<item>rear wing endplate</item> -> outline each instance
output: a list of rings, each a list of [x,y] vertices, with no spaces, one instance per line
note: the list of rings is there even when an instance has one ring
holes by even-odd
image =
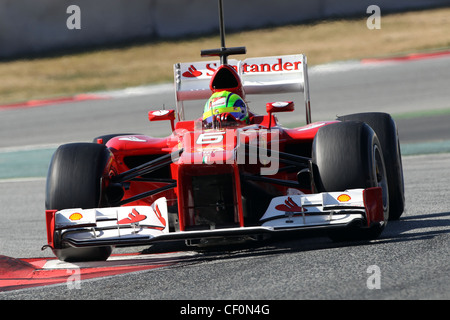
[[[270,94],[292,92],[296,92],[303,93],[305,103],[306,115],[306,124],[311,123],[310,101],[307,68],[307,60],[305,55],[297,54],[299,55],[290,55],[250,58],[241,61],[233,59],[229,59],[227,64],[233,67],[237,72],[241,80],[245,94]],[[220,65],[219,60],[207,61],[181,63],[174,64],[174,74],[176,93],[176,102],[177,106],[178,120],[184,120],[184,110],[183,101],[208,99],[211,95],[210,82],[215,71]]]

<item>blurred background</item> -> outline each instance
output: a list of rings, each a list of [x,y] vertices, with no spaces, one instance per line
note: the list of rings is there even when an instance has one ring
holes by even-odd
[[[39,0],[0,0],[0,72],[2,79],[0,86],[0,104],[86,92],[114,89],[145,84],[173,81],[172,66],[174,62],[195,61],[200,58],[199,49],[219,47],[217,1],[213,0]],[[379,0],[376,4],[381,10],[381,29],[370,30],[366,25],[372,14],[367,8],[374,2],[367,0],[276,0],[224,0],[224,7],[228,46],[246,45],[248,56],[306,53],[310,65],[339,60],[356,59],[450,47],[450,0]],[[74,4],[79,11],[70,10]]]

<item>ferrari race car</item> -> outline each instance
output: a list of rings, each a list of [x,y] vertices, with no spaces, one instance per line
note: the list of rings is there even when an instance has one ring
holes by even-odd
[[[315,229],[325,230],[333,240],[377,239],[389,220],[399,218],[404,209],[404,188],[401,157],[396,125],[388,113],[361,113],[342,116],[330,121],[312,122],[311,117],[306,56],[295,55],[228,60],[230,54],[245,54],[245,47],[226,48],[222,37],[222,48],[202,51],[202,56],[219,56],[220,60],[175,64],[174,69],[177,110],[158,110],[149,112],[149,121],[170,121],[172,132],[168,137],[158,138],[136,134],[100,136],[90,143],[74,143],[62,145],[55,151],[49,167],[46,189],[46,221],[48,245],[59,259],[69,261],[106,260],[115,246],[150,245],[157,242],[185,240],[187,245],[206,245],[219,242],[257,240],[267,235]],[[280,93],[299,92],[305,97],[306,125],[294,128],[284,128],[277,120],[277,113],[295,111],[293,101],[269,102],[266,106],[266,114],[255,114],[248,109],[247,95]],[[202,118],[186,120],[183,100],[207,100]]]

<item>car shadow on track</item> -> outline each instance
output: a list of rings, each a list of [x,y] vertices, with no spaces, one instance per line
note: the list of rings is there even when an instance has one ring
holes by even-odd
[[[446,234],[450,234],[450,212],[442,212],[440,213],[434,213],[410,216],[406,216],[397,221],[390,221],[377,243],[384,242],[397,242],[418,240],[431,239],[439,235]]]
[[[146,254],[174,251],[196,251],[198,254],[187,260],[191,263],[202,262],[219,259],[232,259],[241,258],[249,256],[263,256],[302,252],[347,247],[374,245],[388,243],[431,239],[441,234],[446,234],[450,233],[450,212],[443,212],[441,213],[436,213],[404,217],[397,221],[390,221],[379,239],[370,241],[351,241],[335,242],[326,237],[326,233],[300,234],[287,234],[269,238],[261,241],[236,244],[220,245],[198,248],[185,246],[183,242],[160,244],[152,246],[141,253]]]
[[[143,251],[142,254],[147,254],[171,251],[196,251],[198,254],[190,258],[187,262],[201,262],[210,261],[218,259],[231,259],[244,258],[248,256],[256,257],[259,256],[265,256],[313,251],[325,249],[363,245],[367,245],[369,241],[339,242],[334,242],[328,238],[325,234],[317,233],[313,235],[300,234],[296,234],[287,234],[269,238],[261,241],[253,242],[249,242],[237,244],[219,245],[198,248],[185,246],[184,243],[158,244],[151,247]]]

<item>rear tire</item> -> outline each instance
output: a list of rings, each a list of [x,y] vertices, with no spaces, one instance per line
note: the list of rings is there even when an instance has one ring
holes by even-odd
[[[55,152],[53,156],[50,164],[47,178],[45,207],[49,210],[60,210],[70,208],[94,208],[105,206],[104,200],[102,196],[102,177],[106,172],[108,163],[110,156],[110,152],[104,145],[91,143],[74,143],[60,146]],[[52,249],[54,253],[61,261],[83,261],[106,260],[112,252],[111,246],[103,247],[97,247],[75,248],[63,243],[60,247]]]
[[[389,195],[386,174],[381,146],[375,133],[368,125],[362,122],[349,121],[330,124],[319,129],[314,140],[312,158],[315,184],[319,192],[343,191],[348,189],[378,187],[382,188],[384,216],[384,222],[367,228],[359,226],[343,230],[342,229],[330,230],[329,237],[336,241],[351,240],[365,240],[377,238],[383,230],[389,217]]]

